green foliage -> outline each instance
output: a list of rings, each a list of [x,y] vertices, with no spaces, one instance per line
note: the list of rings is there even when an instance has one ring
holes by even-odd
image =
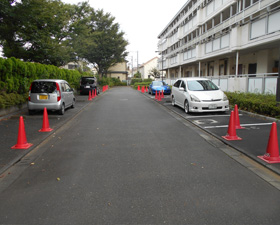
[[[0,31],[4,30],[5,34],[1,38],[3,45],[3,52],[6,57],[16,57],[28,61],[37,62],[45,64],[49,64],[59,66],[63,65],[70,61],[73,54],[73,49],[69,43],[70,38],[69,34],[71,14],[70,13],[74,6],[64,4],[58,0],[30,0],[28,1],[18,1],[12,6],[8,4],[6,6],[8,10],[8,14],[5,14],[0,25]]]
[[[127,86],[127,83],[125,82],[120,81],[118,78],[114,78],[100,77],[102,78],[98,78],[98,82],[100,86],[102,86],[109,85],[110,87],[117,86]]]
[[[160,71],[155,67],[153,68],[149,71],[149,75],[155,78],[160,78]]]
[[[1,94],[0,92],[0,108],[9,108],[9,107],[22,104],[26,102],[28,97],[28,93],[24,94],[12,93],[7,94],[9,93],[2,92]]]
[[[90,6],[88,2],[81,2],[76,5],[66,4],[59,0],[26,0],[22,1],[8,0],[1,0],[0,15],[0,45],[3,49],[4,56],[9,58],[14,57],[26,61],[58,66],[64,65],[69,62],[84,59],[88,62],[93,64],[100,74],[105,76],[109,68],[116,64],[124,61],[127,54],[126,49],[128,42],[124,38],[125,33],[121,31],[119,24],[114,22],[115,18],[108,13],[104,13],[103,10],[95,10]],[[57,74],[53,69],[47,68],[51,71],[41,73],[44,75],[48,74],[50,78]],[[59,77],[63,79],[65,74],[60,72]],[[9,87],[17,84],[11,83]],[[21,69],[22,74],[26,71]],[[23,64],[18,67],[24,66]]]
[[[131,81],[131,85],[134,85],[135,83],[146,82],[151,83],[153,80],[149,78],[150,79],[144,79],[144,80],[137,78],[133,78]]]
[[[85,44],[84,48],[79,51],[79,56],[83,58],[87,59],[87,61],[95,65],[99,75],[106,76],[108,69],[118,63],[124,62],[125,58],[127,55],[126,49],[128,42],[124,38],[124,32],[120,31],[119,24],[114,22],[115,18],[108,13],[104,13],[103,10],[98,10],[96,11],[92,9],[90,14],[89,21],[89,26],[86,28],[90,31],[84,35],[83,43]]]
[[[70,85],[76,89],[79,87],[79,82],[80,78],[83,74],[76,70],[72,70],[60,69],[52,65],[44,65],[37,63],[22,62],[21,60],[15,58],[11,58],[5,59],[0,58],[0,94],[1,92],[0,108],[5,108],[10,106],[19,104],[27,100],[25,96],[28,92],[31,82],[36,79],[52,78],[57,79],[63,79],[68,81]]]
[[[138,70],[134,75],[134,78],[141,78],[141,74]]]
[[[265,95],[261,94],[247,93],[226,92],[226,94],[228,98],[231,105],[233,106],[237,104],[239,109],[267,116],[279,118],[280,119],[279,114],[280,116],[280,107],[276,105],[276,96],[267,94]]]
[[[145,87],[150,85],[152,83],[150,82],[140,82],[138,83],[134,83],[133,86],[134,89],[137,89],[139,85],[142,89],[142,85],[143,86]]]

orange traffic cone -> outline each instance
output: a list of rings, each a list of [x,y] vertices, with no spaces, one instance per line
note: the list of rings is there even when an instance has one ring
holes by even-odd
[[[235,125],[236,129],[246,129],[240,125],[239,115],[238,111],[238,107],[236,104],[234,109],[235,121]]]
[[[234,116],[234,112],[232,110],[231,112],[230,119],[228,129],[226,136],[223,136],[221,137],[229,141],[234,140],[242,140],[242,138],[238,137],[236,134],[235,120]]]
[[[18,133],[17,144],[11,147],[13,149],[27,149],[33,145],[34,144],[28,143],[27,142],[25,130],[23,118],[24,117],[20,116],[19,126]]]
[[[161,95],[160,90],[158,94],[158,99],[157,100],[159,101],[163,100],[161,99]]]
[[[155,93],[155,99],[158,100],[158,94],[156,90]]]
[[[49,132],[53,130],[53,129],[50,128],[49,125],[48,115],[46,107],[44,109],[43,117],[43,121],[42,128],[38,131],[41,132]]]
[[[138,91],[140,91],[140,86],[138,84]]]
[[[89,91],[89,93],[88,100],[91,101],[92,100],[91,95],[91,91]]]
[[[280,163],[279,150],[278,140],[277,131],[276,123],[274,122],[273,121],[269,137],[268,146],[267,144],[266,154],[262,156],[259,156],[257,157],[267,162],[268,163]]]
[[[161,98],[164,99],[164,91],[162,90],[161,94]]]
[[[148,89],[146,85],[146,92],[148,92]]]
[[[94,93],[94,88],[92,91],[92,98],[93,100],[95,96]]]
[[[143,94],[145,92],[144,87],[143,85],[141,91]]]

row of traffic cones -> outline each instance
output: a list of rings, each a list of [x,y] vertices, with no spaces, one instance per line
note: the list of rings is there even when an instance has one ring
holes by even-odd
[[[96,89],[91,90],[93,91],[89,91],[88,101],[89,100],[90,101],[96,97],[97,96]]]
[[[139,84],[137,90],[142,92],[143,93],[148,92],[148,88],[149,87],[145,86],[140,87]]]
[[[20,116],[18,133],[17,142],[18,143],[10,148],[15,149],[27,149],[33,145],[33,144],[27,142],[26,134],[25,130],[24,121],[22,116]],[[48,109],[44,108],[43,118],[43,122],[42,127],[39,131],[40,132],[49,132],[53,130],[51,127],[50,129],[48,117],[47,110]]]
[[[164,100],[164,94],[163,90],[161,91],[156,91],[155,98],[157,101],[162,101],[163,98]]]
[[[108,90],[110,88],[108,87],[110,86],[106,85],[102,87],[102,92],[104,92]]]
[[[268,163],[280,163],[279,149],[277,131],[276,123],[274,122],[273,121],[272,125],[267,146],[265,155],[257,157],[261,159]],[[238,109],[237,105],[235,105],[234,111],[231,112],[229,123],[228,130],[226,135],[221,137],[229,141],[236,140],[242,140],[242,138],[238,137],[236,133],[236,129],[245,129],[240,124]]]

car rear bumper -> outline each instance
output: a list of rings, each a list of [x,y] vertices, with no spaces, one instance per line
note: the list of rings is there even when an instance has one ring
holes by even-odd
[[[56,103],[34,103],[29,101],[27,106],[28,106],[29,111],[30,110],[43,110],[46,106],[47,110],[60,110],[61,108],[61,101],[60,101]]]
[[[96,87],[92,87],[88,88],[84,88],[80,89],[80,94],[89,94],[89,91],[91,91],[95,89],[98,90]]]

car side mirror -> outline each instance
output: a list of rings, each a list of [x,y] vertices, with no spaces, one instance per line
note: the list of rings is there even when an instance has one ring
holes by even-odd
[[[179,91],[185,91],[185,90],[182,86],[181,88],[180,86]]]

